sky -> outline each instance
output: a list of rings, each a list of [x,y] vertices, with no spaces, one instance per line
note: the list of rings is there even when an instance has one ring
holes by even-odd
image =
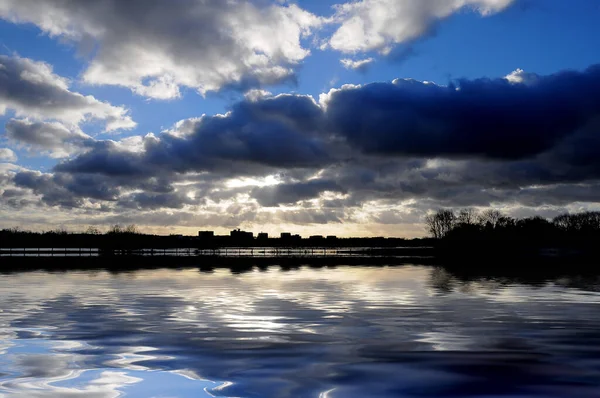
[[[593,0],[205,0],[0,0],[0,228],[85,230],[90,225],[104,230],[115,224],[136,224],[143,232],[193,234],[202,229],[224,234],[235,227],[275,235],[283,231],[312,235],[417,237],[425,235],[423,216],[440,208],[494,208],[516,218],[537,214],[550,218],[560,213],[600,209],[600,40],[600,2]]]

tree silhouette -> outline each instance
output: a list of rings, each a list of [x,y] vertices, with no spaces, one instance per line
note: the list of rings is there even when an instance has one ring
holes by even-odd
[[[475,224],[478,220],[479,216],[478,211],[472,208],[465,208],[460,210],[457,216],[457,221],[459,224],[463,224],[470,225]]]
[[[479,223],[486,228],[490,228],[494,229],[502,218],[504,217],[500,211],[492,209],[488,209],[479,215]]]
[[[100,235],[101,233],[101,232],[97,227],[93,226],[90,226],[86,229],[85,234],[92,235]]]
[[[445,209],[441,209],[436,212],[432,214],[428,214],[425,218],[425,223],[430,233],[434,238],[439,239],[443,238],[453,227],[456,221],[456,217],[452,210]]]

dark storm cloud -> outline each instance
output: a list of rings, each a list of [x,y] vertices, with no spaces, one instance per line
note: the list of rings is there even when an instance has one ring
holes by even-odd
[[[269,207],[281,204],[292,204],[302,200],[318,198],[320,194],[327,191],[332,192],[344,193],[346,191],[333,181],[315,180],[310,180],[305,182],[287,183],[282,183],[278,185],[256,188],[251,191],[251,196],[257,200],[260,205]]]
[[[9,188],[4,190],[0,196],[0,204],[5,204],[11,208],[16,209],[20,209],[28,205],[36,204],[29,199],[27,199],[28,191],[24,189],[19,189]],[[0,186],[2,185],[1,178],[0,179]]]
[[[166,133],[159,137],[149,136],[144,139],[144,148],[140,154],[120,149],[116,144],[108,142],[98,142],[91,151],[57,166],[56,171],[79,173],[96,173],[110,175],[151,175],[159,170],[183,173],[193,171],[221,171],[236,170],[241,174],[256,166],[274,168],[319,167],[331,161],[326,142],[316,137],[321,115],[319,107],[309,97],[285,95],[255,102],[247,101],[237,103],[228,115],[205,116],[195,121],[191,133],[182,136]]]
[[[41,201],[47,205],[52,206],[59,206],[67,208],[79,207],[83,204],[80,198],[75,198],[73,194],[69,192],[66,188],[57,183],[57,182],[52,175],[44,175],[40,173],[26,171],[17,173],[14,178],[14,182],[18,187],[31,189],[33,193],[41,196]]]
[[[201,212],[179,211],[154,211],[127,209],[96,220],[97,224],[111,225],[116,224],[129,224],[133,223],[137,224],[155,226],[192,227],[196,228],[202,226],[233,228],[237,227],[243,223],[255,221],[257,213],[255,208],[250,207],[236,214],[232,214],[214,209],[205,209]]]
[[[235,163],[259,165],[283,170],[300,167],[321,167],[343,160],[361,160],[356,152],[344,152],[338,139],[344,139],[358,151],[375,156],[474,158],[509,160],[527,159],[552,150],[557,152],[560,145],[569,145],[571,154],[581,151],[593,159],[597,138],[593,136],[577,140],[575,134],[591,122],[600,112],[600,66],[594,66],[583,72],[563,72],[544,77],[521,75],[522,82],[500,79],[460,80],[458,86],[445,87],[409,80],[372,84],[355,88],[346,87],[328,94],[325,111],[307,96],[288,95],[238,102],[227,115],[203,117],[193,122],[192,132],[188,134],[163,134],[158,137],[149,136],[144,139],[144,150],[140,153],[127,152],[108,142],[98,142],[90,152],[57,166],[57,171],[128,175],[153,174],[159,169],[177,172],[235,170],[241,174],[246,166],[236,167]],[[581,162],[582,157],[574,156],[566,161]]]
[[[34,150],[49,151],[52,156],[65,156],[71,152],[81,149],[93,143],[93,139],[77,129],[70,129],[60,123],[42,122],[33,122],[25,120],[20,120],[12,119],[6,124],[5,129],[6,136],[19,144],[24,144]]]
[[[2,194],[2,197],[5,198],[10,198],[21,197],[25,195],[26,193],[26,191],[25,190],[17,189],[5,189]]]
[[[162,207],[169,208],[180,208],[187,204],[199,204],[203,202],[203,198],[191,199],[185,193],[189,192],[202,192],[197,188],[178,191],[172,184],[178,182],[177,178],[168,179],[160,176],[137,178],[131,178],[120,176],[109,176],[98,174],[76,174],[62,173],[44,174],[28,170],[18,172],[12,177],[7,177],[7,183],[10,182],[20,189],[15,192],[24,193],[23,189],[29,190],[40,197],[42,202],[50,206],[59,206],[67,208],[84,206],[83,198],[103,202],[111,202],[122,208],[141,208],[154,209]],[[122,191],[129,191],[134,190],[139,192],[127,194]],[[4,192],[12,192],[10,187]],[[212,187],[208,183],[206,187]]]
[[[141,192],[122,197],[119,201],[119,205],[125,208],[150,209],[149,210],[162,208],[175,209],[182,209],[186,204],[193,205],[201,204],[205,201],[201,199],[193,199],[179,192],[161,193]]]
[[[122,176],[135,176],[149,173],[148,167],[142,164],[142,158],[140,154],[119,148],[117,144],[111,141],[97,141],[93,145],[90,151],[66,162],[61,163],[56,166],[55,170],[60,172],[85,173],[95,173],[104,175],[117,177]]]
[[[240,103],[238,107],[245,110],[249,114],[254,115],[259,118],[265,118],[272,117],[301,131],[308,133],[316,133],[322,128],[323,120],[323,112],[316,102],[309,96],[287,94],[283,94],[273,97],[267,97],[254,101],[248,101]]]
[[[596,182],[591,184],[563,184],[540,187],[530,187],[524,188],[518,191],[516,198],[520,204],[533,207],[545,205],[563,206],[573,202],[600,202],[600,183]]]
[[[13,181],[17,187],[30,189],[34,193],[41,196],[41,200],[46,204],[50,206],[73,207],[82,207],[82,198],[89,198],[106,201],[113,201],[117,199],[121,191],[105,179],[100,176],[86,175],[68,175],[59,173],[53,174],[43,174],[38,172],[26,171],[21,171],[14,176]]]
[[[525,158],[551,149],[563,139],[585,125],[600,112],[600,66],[595,65],[582,72],[568,71],[521,82],[498,79],[459,80],[456,84],[446,87],[410,80],[397,80],[392,83],[376,83],[332,92],[327,105],[327,116],[331,130],[346,138],[351,145],[363,152],[382,155],[440,157],[475,157],[505,159]]]
[[[375,199],[392,207],[403,201],[412,200],[422,201],[429,198],[428,207],[438,207],[488,206],[501,203],[527,205],[565,205],[572,202],[595,202],[599,200],[596,187],[600,178],[600,174],[591,166],[575,167],[566,159],[553,152],[530,159],[514,161],[494,161],[473,159],[465,160],[439,160],[428,162],[417,160],[404,160],[385,157],[362,161],[324,170],[320,175],[321,179],[334,181],[349,194],[343,200],[323,201],[323,206],[339,208],[358,205]]]
[[[318,197],[326,191],[345,194],[345,199],[320,199],[321,207],[331,212],[324,216],[304,215],[297,220],[340,221],[338,209],[355,207],[374,199],[392,206],[406,200],[426,201],[433,206],[486,206],[499,203],[544,204],[565,205],[569,200],[587,202],[598,200],[593,189],[574,188],[569,195],[570,184],[593,184],[600,179],[600,117],[600,66],[593,66],[583,72],[563,72],[544,77],[517,71],[503,79],[460,80],[456,86],[445,87],[407,80],[353,87],[346,86],[323,97],[321,106],[307,96],[285,95],[247,99],[236,104],[227,114],[186,120],[160,136],[149,135],[144,138],[140,151],[134,152],[113,141],[96,141],[85,145],[87,152],[56,165],[55,174],[71,184],[79,184],[82,177],[96,178],[100,187],[141,189],[144,193],[118,197],[95,192],[88,194],[72,185],[64,189],[78,197],[109,198],[117,201],[119,207],[137,209],[183,208],[188,205],[204,204],[203,200],[220,201],[247,194],[262,206],[293,204]],[[231,188],[223,186],[224,179],[245,176],[265,176],[274,174],[284,183],[275,186]],[[197,187],[183,190],[173,188],[175,182],[187,182]],[[562,189],[525,190],[534,185],[558,186]]]
[[[323,143],[315,138],[307,136],[303,130],[298,130],[294,124],[297,123],[296,115],[288,115],[287,102],[280,112],[274,111],[263,114],[256,112],[246,103],[241,103],[226,117],[206,117],[199,121],[194,134],[183,138],[167,135],[159,141],[148,141],[146,148],[146,155],[149,162],[163,166],[169,166],[177,159],[175,170],[180,171],[212,169],[213,165],[223,162],[248,162],[266,166],[286,168],[303,167],[315,167],[329,160]],[[304,102],[300,96],[300,103]]]

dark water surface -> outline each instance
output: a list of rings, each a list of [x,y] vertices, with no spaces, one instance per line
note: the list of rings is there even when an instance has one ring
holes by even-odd
[[[0,275],[0,397],[290,397],[338,398],[352,397],[600,397],[600,281],[596,278],[563,277],[526,283],[509,279],[461,280],[441,268],[408,266],[400,267],[371,267],[303,268],[285,271],[277,267],[237,274],[225,269],[206,274],[195,269],[175,270],[143,270],[119,274],[100,271],[56,273],[17,273]]]

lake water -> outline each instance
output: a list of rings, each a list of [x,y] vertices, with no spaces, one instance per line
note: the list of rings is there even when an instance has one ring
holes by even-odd
[[[600,281],[596,278],[565,277],[527,282],[508,279],[459,279],[441,268],[420,266],[281,269],[277,267],[237,274],[225,269],[202,273],[197,269],[145,270],[123,273],[99,271],[55,273],[35,272],[0,275],[0,397],[262,397],[363,398],[394,397],[600,397]]]

